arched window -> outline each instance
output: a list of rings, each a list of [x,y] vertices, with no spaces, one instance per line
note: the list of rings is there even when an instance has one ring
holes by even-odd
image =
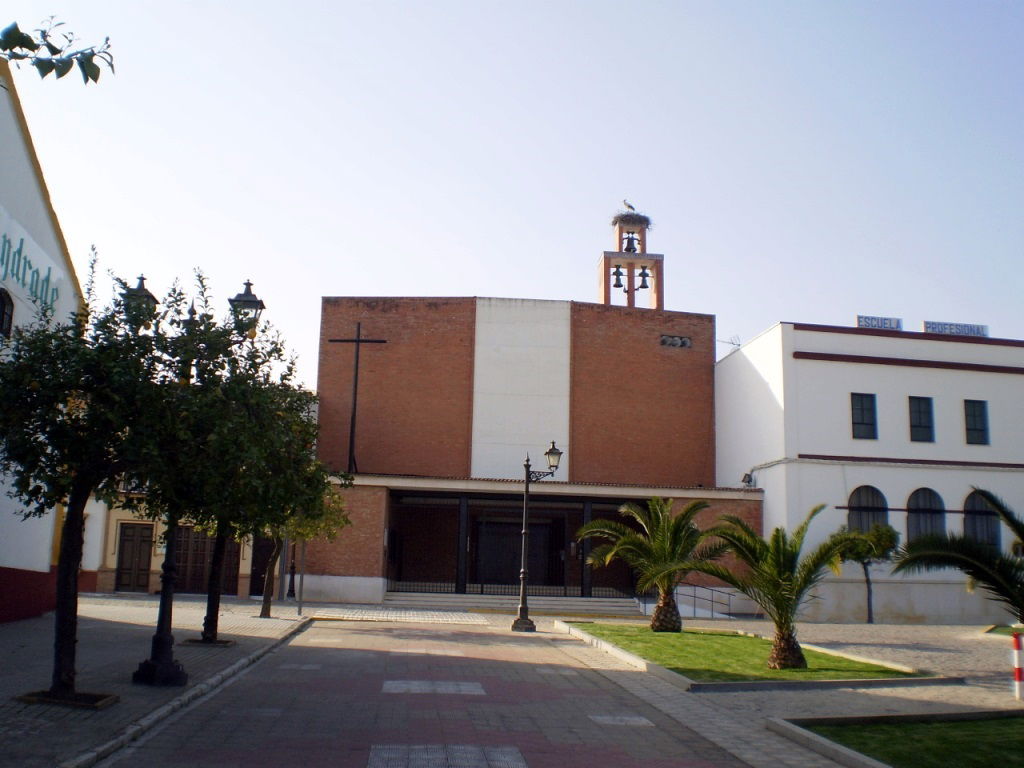
[[[883,494],[877,489],[871,486],[861,486],[854,490],[849,499],[848,508],[848,528],[852,531],[867,532],[875,523],[884,525],[888,523],[888,509],[887,502]]]
[[[996,549],[1000,549],[1000,521],[998,516],[988,505],[980,494],[975,491],[968,496],[964,503],[964,535]]]
[[[6,338],[10,337],[13,327],[13,315],[14,305],[12,297],[6,289],[0,288],[0,335]]]
[[[913,540],[925,535],[941,535],[945,533],[945,517],[944,504],[941,498],[934,490],[927,488],[919,488],[912,493],[907,503],[908,515],[908,540]]]

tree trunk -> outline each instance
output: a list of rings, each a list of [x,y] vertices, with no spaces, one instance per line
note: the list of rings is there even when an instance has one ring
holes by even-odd
[[[206,614],[204,620],[201,638],[204,643],[215,643],[218,638],[219,609],[222,596],[224,561],[228,536],[228,524],[222,520],[218,522],[212,557],[208,583],[208,596]]]
[[[54,660],[50,692],[57,695],[69,695],[75,693],[78,590],[78,576],[82,558],[84,527],[84,509],[92,490],[86,483],[76,483],[71,492],[62,529],[57,572],[55,618]]]
[[[271,607],[277,561],[282,550],[283,544],[283,539],[277,535],[272,538],[274,546],[267,568],[264,580],[264,586],[260,618],[271,618]]]
[[[674,596],[674,587],[664,591],[659,588],[659,599],[652,616],[650,628],[655,632],[681,632],[682,628],[681,619]]]
[[[777,628],[767,665],[769,669],[807,669],[807,663],[793,629],[783,630]]]
[[[864,573],[866,587],[867,623],[871,624],[874,623],[873,612],[873,603],[872,586],[869,567],[871,565],[867,562],[863,562],[861,563]]]

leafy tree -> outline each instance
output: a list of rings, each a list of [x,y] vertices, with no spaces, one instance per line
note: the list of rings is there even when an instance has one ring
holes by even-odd
[[[77,621],[77,579],[82,556],[85,505],[93,493],[110,504],[119,498],[119,479],[129,467],[127,426],[154,404],[155,392],[148,386],[153,374],[152,338],[135,333],[119,300],[105,310],[93,310],[91,286],[81,312],[66,322],[57,322],[44,311],[35,323],[15,328],[9,340],[0,340],[0,391],[4,391],[4,407],[0,409],[0,467],[12,480],[12,494],[26,505],[25,517],[45,515],[60,507],[65,508],[57,570],[54,659],[50,692],[53,696],[74,698]]]
[[[899,544],[899,534],[891,525],[876,523],[866,532],[848,532],[851,536],[850,545],[841,559],[845,562],[855,562],[860,564],[863,570],[866,588],[866,602],[867,610],[866,623],[874,623],[873,608],[873,593],[870,572],[870,565],[890,561]],[[840,533],[848,533],[845,527],[840,529]]]
[[[114,63],[108,36],[101,45],[76,48],[77,40],[72,33],[61,29],[64,23],[55,21],[55,17],[49,17],[39,28],[27,33],[21,30],[16,21],[0,31],[0,59],[11,61],[18,65],[23,62],[35,68],[42,79],[54,72],[56,79],[64,77],[77,65],[85,83],[98,82],[101,72],[100,62],[114,72]]]
[[[921,571],[954,568],[966,573],[971,583],[979,583],[989,594],[989,599],[1003,603],[1016,617],[1018,622],[1024,622],[1024,557],[1012,553],[1008,554],[970,537],[946,534],[923,536],[908,542],[896,555],[894,573],[912,573]],[[1019,517],[998,497],[987,490],[975,489],[1019,541],[1024,541],[1024,519]]]
[[[351,485],[351,476],[343,475],[340,486],[328,490],[318,496],[310,497],[306,503],[312,502],[313,508],[292,507],[284,510],[276,522],[270,523],[261,532],[273,541],[273,548],[264,579],[260,618],[271,618],[272,602],[277,561],[282,551],[285,539],[305,541],[323,538],[331,542],[345,526],[350,524],[338,487],[347,487]],[[329,479],[324,470],[310,465],[310,484],[312,488]]]
[[[213,513],[219,539],[229,531],[235,538],[269,533],[277,548],[271,560],[270,579],[284,537],[299,538],[333,537],[348,521],[341,498],[332,491],[329,473],[314,455],[317,430],[314,395],[291,384],[294,372],[290,363],[280,373],[274,373],[280,344],[273,338],[247,345],[239,360],[232,361],[232,371],[224,385],[224,401],[231,412],[218,427],[214,445],[222,444],[230,461],[221,462],[228,472],[221,472],[212,494],[206,497],[207,511]],[[216,639],[216,613],[213,596],[220,591],[211,568],[211,587],[203,638],[208,641]],[[263,615],[269,616],[270,590],[265,589]],[[341,482],[348,485],[351,479],[346,475]]]
[[[146,494],[129,502],[139,514],[164,521],[171,536],[177,523],[187,521],[215,536],[202,640],[216,643],[225,549],[228,538],[241,538],[271,526],[287,527],[300,512],[311,518],[322,518],[327,508],[324,498],[330,486],[328,473],[315,459],[313,448],[316,434],[315,396],[294,385],[294,362],[287,359],[282,340],[265,325],[259,334],[237,315],[219,322],[214,319],[210,294],[204,276],[197,272],[197,294],[186,310],[187,296],[175,287],[154,319],[152,331],[161,363],[158,379],[163,395],[159,406],[136,426],[139,456],[134,481],[145,486]]]
[[[809,553],[801,557],[804,541],[811,522],[824,508],[822,504],[812,510],[791,536],[783,527],[776,527],[768,539],[762,538],[743,520],[734,516],[722,516],[723,524],[708,530],[705,534],[719,537],[745,568],[735,570],[716,563],[696,563],[693,569],[718,578],[753,600],[774,624],[775,634],[767,665],[771,669],[806,668],[807,664],[797,639],[795,622],[800,606],[811,590],[824,579],[827,567],[838,573],[842,556],[850,545],[850,535],[835,534]]]
[[[708,533],[699,529],[694,522],[697,514],[709,505],[704,501],[692,501],[677,515],[672,514],[672,501],[654,497],[644,506],[628,503],[620,507],[619,514],[634,521],[640,530],[617,520],[597,519],[586,524],[577,531],[577,539],[600,538],[608,541],[594,549],[586,561],[592,565],[607,565],[620,558],[636,571],[638,578],[638,590],[645,591],[656,586],[659,596],[651,621],[651,630],[657,632],[681,632],[682,624],[675,598],[675,588],[690,570],[697,570],[697,565],[713,559],[722,554],[724,546],[705,544]]]

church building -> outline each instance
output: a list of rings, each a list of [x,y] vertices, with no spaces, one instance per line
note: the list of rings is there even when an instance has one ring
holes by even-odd
[[[500,298],[323,297],[318,381],[321,457],[332,470],[351,472],[355,484],[345,492],[352,525],[334,542],[309,543],[304,594],[311,600],[380,603],[387,592],[517,594],[525,459],[536,469],[548,470],[543,453],[553,444],[564,453],[555,475],[531,485],[529,565],[530,594],[583,597],[633,596],[633,576],[623,565],[594,569],[584,566],[590,542],[577,543],[574,532],[591,518],[615,516],[624,501],[642,502],[654,496],[675,499],[679,508],[695,498],[711,502],[701,521],[706,526],[722,514],[738,514],[760,529],[762,492],[754,488],[716,488],[714,395],[715,317],[665,309],[663,255],[647,252],[648,218],[629,211],[615,217],[615,249],[600,256],[598,303]]]

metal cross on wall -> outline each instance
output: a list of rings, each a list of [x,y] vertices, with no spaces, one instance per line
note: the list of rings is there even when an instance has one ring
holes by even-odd
[[[355,337],[346,339],[327,339],[331,343],[354,343],[354,355],[353,384],[349,437],[347,472],[351,474],[359,471],[355,456],[355,443],[358,387],[359,375],[360,349],[362,344],[373,343],[387,343],[387,340],[379,339],[369,339],[361,337],[361,323],[357,321]]]

